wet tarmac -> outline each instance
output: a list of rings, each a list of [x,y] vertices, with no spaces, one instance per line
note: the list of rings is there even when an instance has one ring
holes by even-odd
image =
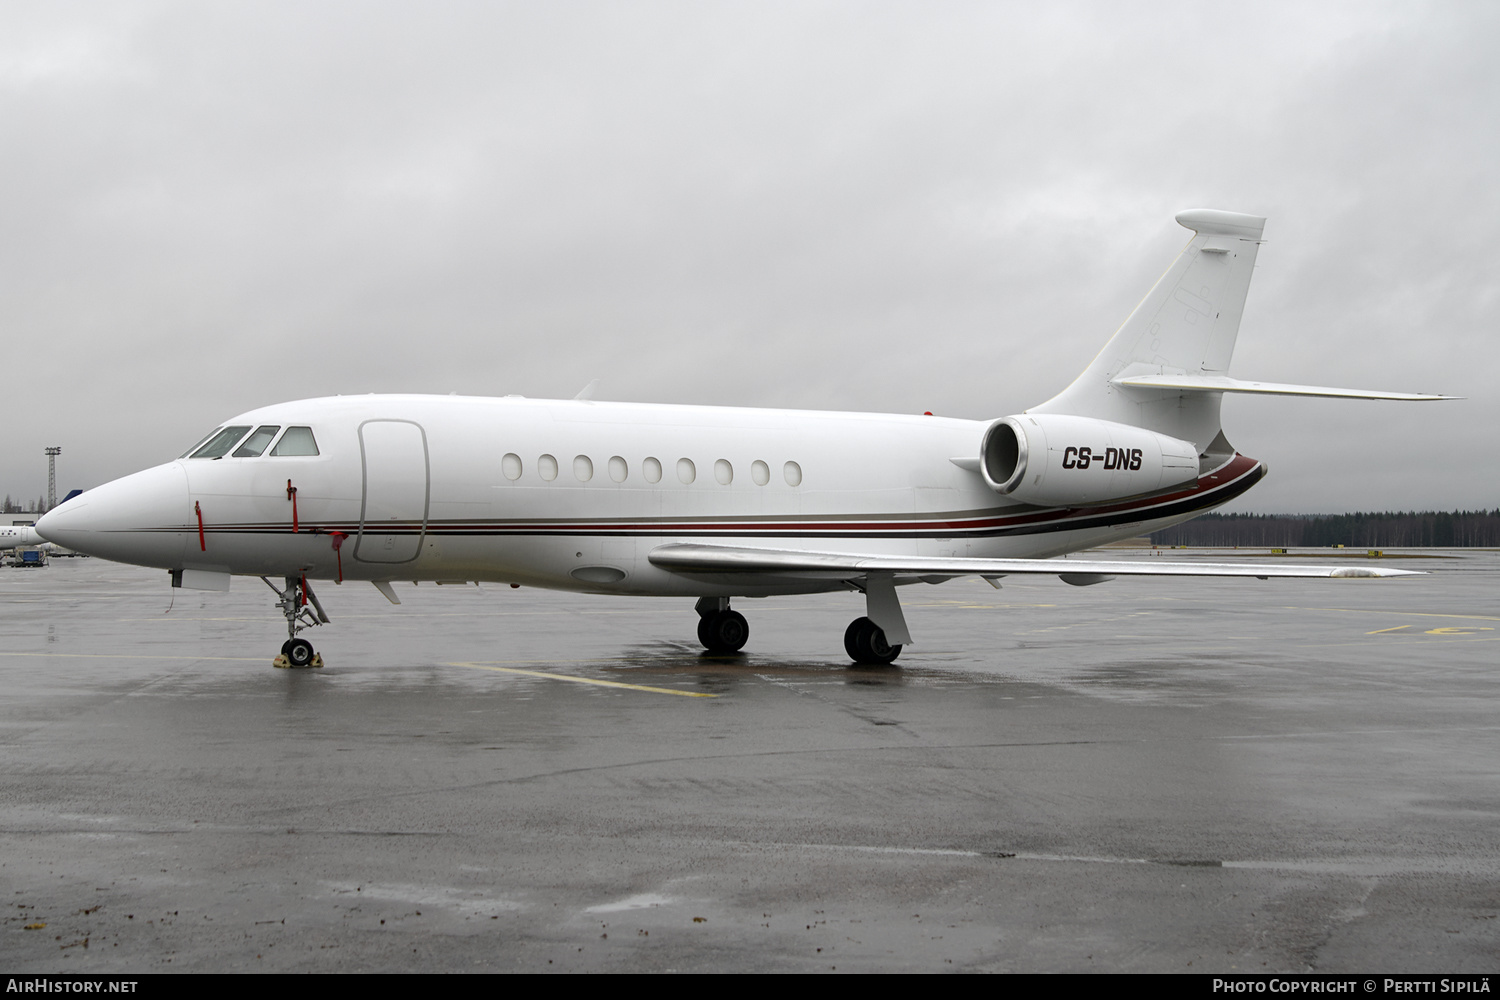
[[[1398,563],[1433,575],[1399,580],[1123,580],[1081,590],[1047,579],[905,587],[901,595],[916,640],[893,669],[854,668],[841,652],[843,627],[861,611],[855,594],[735,602],[752,623],[746,656],[701,654],[690,603],[455,586],[398,585],[399,608],[365,584],[320,589],[333,623],[309,634],[329,665],[295,673],[269,665],[286,632],[261,582],[236,578],[231,594],[169,591],[165,574],[89,559],[58,559],[45,569],[0,569],[0,967],[12,972],[292,971],[874,971],[1496,972],[1500,953],[1500,552],[1457,551]]]

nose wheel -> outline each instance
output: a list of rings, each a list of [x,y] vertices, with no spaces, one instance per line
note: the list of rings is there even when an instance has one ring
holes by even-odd
[[[289,637],[281,648],[281,653],[272,661],[275,667],[285,669],[319,668],[324,665],[321,656],[317,654],[309,641],[298,637],[297,633],[315,626],[329,623],[328,619],[305,577],[285,577],[286,588],[278,588],[265,577],[260,578],[279,596],[276,606],[286,617]]]
[[[308,640],[299,638],[289,640],[283,644],[280,655],[276,660],[286,660],[285,667],[296,669],[323,665],[321,658],[314,650],[313,646]],[[278,662],[277,666],[284,666]]]

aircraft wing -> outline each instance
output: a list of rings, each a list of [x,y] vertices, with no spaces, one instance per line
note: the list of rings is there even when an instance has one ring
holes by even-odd
[[[1188,576],[1354,578],[1391,577],[1422,574],[1418,571],[1360,566],[1298,565],[1269,560],[1263,564],[1209,563],[1167,559],[1144,559],[1136,561],[1065,558],[1036,559],[904,556],[804,551],[694,543],[667,543],[652,549],[647,558],[658,568],[690,576],[707,578],[744,577],[754,575],[811,579],[856,579],[873,574],[886,577],[947,578],[976,575],[988,578],[1024,574],[1050,574],[1077,585],[1102,582],[1116,576]]]

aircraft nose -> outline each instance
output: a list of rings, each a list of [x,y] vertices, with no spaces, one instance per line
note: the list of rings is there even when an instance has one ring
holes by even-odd
[[[190,511],[187,477],[180,463],[171,463],[137,473],[91,489],[47,512],[34,527],[47,540],[82,553],[117,561],[173,569],[181,566]]]

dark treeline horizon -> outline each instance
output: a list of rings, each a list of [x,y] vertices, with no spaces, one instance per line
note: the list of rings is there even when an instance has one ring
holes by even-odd
[[[39,514],[45,512],[46,508],[45,497],[39,496],[33,501],[26,501],[19,498],[13,498],[8,493],[0,505],[0,513],[10,514],[15,513]],[[22,503],[28,503],[31,507],[23,507]]]
[[[1312,547],[1342,545],[1348,547],[1500,547],[1500,509],[1490,511],[1362,512],[1343,514],[1206,514],[1183,524],[1151,533],[1150,538],[1154,545]]]

